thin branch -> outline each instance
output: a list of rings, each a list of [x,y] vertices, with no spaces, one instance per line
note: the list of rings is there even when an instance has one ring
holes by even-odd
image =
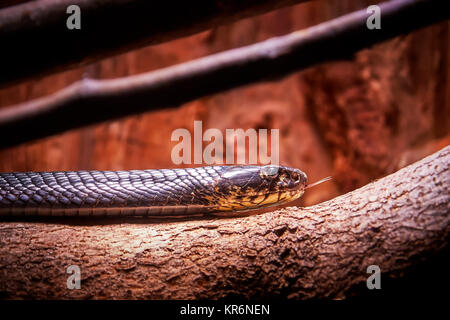
[[[122,221],[113,224],[110,220],[87,223],[82,221],[34,223],[28,222],[0,222],[0,290],[3,299],[30,298],[36,299],[55,298],[180,299],[212,299],[229,297],[262,298],[341,298],[367,291],[367,267],[374,264],[380,268],[383,294],[389,294],[389,280],[410,275],[412,271],[448,251],[450,234],[450,145],[440,151],[393,174],[352,192],[315,206],[305,208],[291,207],[268,213],[240,218],[155,223]],[[66,285],[68,276],[66,270],[69,265],[79,266],[81,271],[81,290],[69,290]],[[439,281],[446,281],[444,271]],[[442,265],[444,258],[435,265]],[[428,280],[430,275],[421,275]]]
[[[381,4],[382,29],[378,30],[369,30],[366,25],[368,15],[365,10],[355,12],[305,30],[244,47],[224,52],[149,73],[129,77],[110,80],[84,80],[76,83],[55,94],[25,103],[0,109],[0,137],[0,148],[5,147],[79,127],[165,107],[175,107],[183,103],[211,94],[255,82],[276,79],[298,70],[326,61],[348,57],[355,52],[379,42],[445,19],[450,16],[450,11],[446,9],[445,1],[435,0],[394,0]]]
[[[18,81],[32,76],[41,75],[93,62],[106,57],[150,44],[156,44],[203,31],[219,25],[309,0],[211,0],[181,1],[166,0],[160,1],[137,0],[38,0],[0,10],[0,41],[2,49],[0,51],[0,86]],[[76,4],[81,8],[81,30],[69,30],[66,25],[66,21],[70,15],[66,13],[67,7]]]

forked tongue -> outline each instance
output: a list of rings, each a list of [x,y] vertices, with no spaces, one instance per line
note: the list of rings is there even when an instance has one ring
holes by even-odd
[[[306,189],[316,186],[327,181],[331,180],[333,178],[330,176],[327,177],[322,179],[314,183],[310,184],[309,184],[304,188]]]

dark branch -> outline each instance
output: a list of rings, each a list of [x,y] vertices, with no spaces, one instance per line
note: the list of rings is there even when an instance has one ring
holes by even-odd
[[[34,1],[0,10],[0,85],[9,84],[33,76],[45,74],[89,63],[119,53],[150,44],[155,44],[196,33],[221,24],[264,13],[268,11],[308,0],[212,0],[178,1],[168,0],[160,1],[138,0],[48,0],[46,1]],[[81,10],[81,30],[67,30],[66,21],[69,16],[66,12],[67,6],[77,4]]]
[[[160,108],[173,107],[200,97],[255,82],[276,79],[295,71],[321,62],[347,57],[361,49],[390,38],[439,21],[450,17],[450,11],[446,9],[445,1],[435,0],[394,0],[381,4],[382,22],[382,30],[369,30],[366,25],[367,14],[365,10],[355,12],[305,30],[245,47],[228,51],[153,72],[114,80],[85,80],[76,83],[55,94],[19,105],[11,106],[0,110],[0,136],[4,138],[0,140],[0,147],[5,147],[98,122],[122,117]]]

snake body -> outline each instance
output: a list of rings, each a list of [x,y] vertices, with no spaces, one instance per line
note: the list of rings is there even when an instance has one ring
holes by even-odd
[[[299,198],[303,193],[307,182],[306,174],[297,169],[279,166],[210,166],[196,168],[117,171],[77,171],[55,172],[22,172],[0,173],[0,216],[119,216],[184,217],[199,214],[215,214],[247,211],[283,203]]]

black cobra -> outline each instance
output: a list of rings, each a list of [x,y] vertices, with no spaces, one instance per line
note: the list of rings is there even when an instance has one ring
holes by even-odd
[[[135,170],[125,171],[79,171],[57,172],[24,172],[0,173],[0,216],[121,216],[184,217],[199,214],[228,214],[281,204],[297,199],[304,193],[307,181],[307,175],[298,169],[272,165],[268,166],[215,166],[181,169]]]

